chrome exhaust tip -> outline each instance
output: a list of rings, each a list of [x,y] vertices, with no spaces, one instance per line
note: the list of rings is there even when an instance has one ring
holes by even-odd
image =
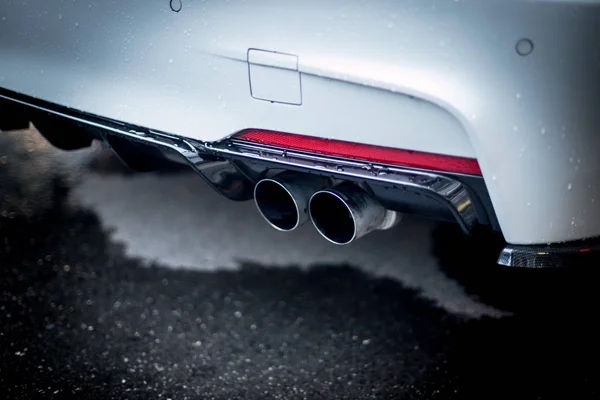
[[[348,182],[344,182],[328,190],[322,190],[314,193],[309,202],[309,211],[310,217],[315,227],[320,234],[329,241],[338,245],[346,245],[375,230],[383,230],[388,229],[398,224],[401,218],[401,214],[387,209],[380,204],[366,191],[354,184]]]
[[[329,180],[323,177],[287,171],[270,178],[263,179],[256,184],[254,190],[254,197],[255,203],[262,217],[274,228],[280,231],[290,231],[294,230],[309,220],[308,204],[312,194],[329,186]]]

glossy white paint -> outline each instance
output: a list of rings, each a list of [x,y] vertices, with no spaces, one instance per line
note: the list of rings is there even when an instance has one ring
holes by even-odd
[[[0,86],[74,108],[149,127],[204,140],[216,140],[248,127],[268,129],[446,154],[478,158],[506,240],[515,244],[554,242],[600,236],[600,134],[600,115],[596,111],[600,89],[600,1],[531,1],[518,0],[458,1],[431,0],[366,2],[357,0],[303,1],[183,1],[180,12],[171,11],[168,0],[133,0],[126,2],[68,1],[50,4],[40,0],[5,2],[0,6]],[[296,55],[301,76],[302,106],[271,103],[250,96],[247,50],[254,48]],[[530,39],[534,50],[526,57],[516,53],[517,42]]]

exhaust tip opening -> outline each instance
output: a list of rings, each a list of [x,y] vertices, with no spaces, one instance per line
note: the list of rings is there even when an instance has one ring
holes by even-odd
[[[314,226],[321,235],[334,244],[343,245],[348,244],[353,241],[356,235],[356,226],[354,218],[349,208],[343,199],[333,192],[325,191],[314,193],[310,201],[309,210]]]
[[[282,185],[275,180],[265,179],[256,184],[254,193],[254,197],[256,205],[263,218],[276,229],[283,231],[290,231],[295,229],[299,223],[299,212],[298,207],[291,193]]]

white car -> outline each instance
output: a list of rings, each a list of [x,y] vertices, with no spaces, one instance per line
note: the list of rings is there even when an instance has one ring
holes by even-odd
[[[288,232],[311,219],[318,231],[332,243],[347,244],[372,230],[392,228],[406,212],[457,222],[468,235],[482,228],[497,231],[507,243],[497,259],[501,265],[539,267],[576,264],[600,251],[600,178],[600,0],[488,0],[484,1],[410,0],[371,1],[347,0],[267,1],[180,0],[72,1],[19,0],[0,3],[0,128],[7,129],[31,121],[52,143],[66,149],[88,146],[92,139],[104,140],[133,169],[150,170],[164,158],[184,160],[220,193],[233,200],[254,200],[265,219],[277,229]]]

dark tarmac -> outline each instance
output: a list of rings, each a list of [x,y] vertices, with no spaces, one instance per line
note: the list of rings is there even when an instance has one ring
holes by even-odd
[[[177,170],[138,175],[126,171],[101,147],[67,153],[50,147],[35,131],[0,132],[0,399],[63,398],[98,399],[306,399],[553,398],[599,398],[598,272],[587,269],[540,271],[507,270],[495,267],[490,243],[484,238],[465,239],[454,226],[411,218],[391,232],[375,233],[348,247],[330,246],[307,226],[289,236],[270,230],[249,204],[231,203],[211,192],[197,176]]]

